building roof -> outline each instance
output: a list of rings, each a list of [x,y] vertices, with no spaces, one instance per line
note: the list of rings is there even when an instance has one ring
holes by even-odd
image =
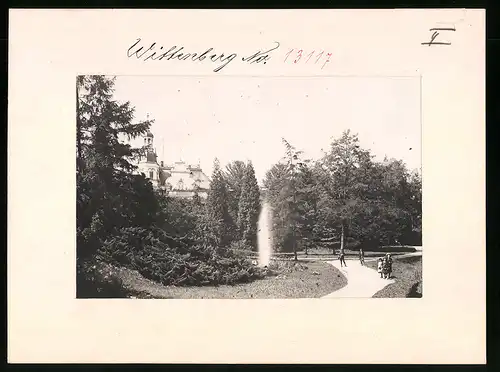
[[[166,179],[166,183],[170,184],[174,189],[181,190],[192,190],[196,187],[203,189],[208,189],[210,185],[210,181],[208,177],[200,170],[192,169],[183,162],[176,162],[174,166],[169,169],[169,174]]]

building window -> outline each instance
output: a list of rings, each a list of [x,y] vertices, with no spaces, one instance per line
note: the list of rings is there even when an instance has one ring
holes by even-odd
[[[152,169],[149,173],[149,177],[150,179],[154,179],[154,175]]]

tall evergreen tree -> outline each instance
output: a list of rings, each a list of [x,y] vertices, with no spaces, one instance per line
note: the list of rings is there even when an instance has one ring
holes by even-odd
[[[318,189],[314,175],[313,169],[304,163],[299,167],[299,171],[297,179],[297,209],[298,213],[297,220],[297,235],[301,242],[300,246],[305,250],[306,256],[308,253],[308,249],[314,247],[318,238],[317,233],[318,235]]]
[[[282,163],[277,164],[266,173],[266,177],[264,181],[272,211],[273,236],[276,247],[281,250],[292,251],[296,261],[297,257],[298,242],[301,234],[299,230],[300,221],[302,217],[299,205],[299,195],[301,191],[300,178],[301,169],[306,167],[307,162],[301,159],[302,152],[298,150],[283,138],[282,141],[285,147],[285,155]],[[305,186],[303,192],[305,192]]]
[[[246,165],[246,169],[244,174],[240,197],[238,209],[238,220],[237,224],[240,235],[245,244],[250,246],[256,250],[257,243],[257,227],[260,210],[260,191],[253,166],[251,162]]]
[[[243,161],[237,160],[232,162],[227,165],[224,176],[226,180],[228,187],[228,192],[229,202],[228,200],[230,214],[234,221],[237,221],[238,215],[238,206],[240,198],[243,181],[245,174],[246,169],[246,165]]]
[[[133,175],[134,166],[130,161],[140,153],[141,149],[133,148],[119,140],[122,136],[133,138],[145,133],[150,127],[150,121],[134,123],[134,109],[129,102],[119,103],[113,99],[114,79],[103,76],[86,76],[77,78],[77,162],[78,166],[77,181],[77,211],[78,257],[86,257],[93,254],[107,237],[115,233],[121,228],[129,226],[144,226],[153,224],[158,205],[150,183],[142,176]]]
[[[209,189],[206,205],[208,224],[208,232],[211,237],[212,243],[218,247],[226,247],[231,241],[231,233],[233,229],[233,222],[229,213],[226,183],[223,176],[218,159],[215,159],[213,173]]]
[[[286,163],[286,167],[289,178],[288,187],[288,193],[287,197],[288,207],[291,214],[291,220],[292,238],[291,240],[295,262],[298,258],[297,256],[298,230],[299,211],[298,202],[298,175],[302,167],[304,167],[304,163],[301,159],[302,151],[298,150],[282,137],[282,141],[285,147],[285,155],[284,159]]]
[[[266,198],[271,208],[271,218],[273,242],[274,247],[279,251],[288,251],[293,249],[291,242],[292,240],[292,215],[288,201],[289,189],[289,177],[287,165],[282,163],[277,163],[270,168],[266,173],[264,181],[264,186],[266,189]]]

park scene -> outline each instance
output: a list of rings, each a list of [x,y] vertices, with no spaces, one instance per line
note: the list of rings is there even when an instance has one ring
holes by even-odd
[[[412,165],[407,164],[406,153],[415,152],[418,146],[405,144],[403,133],[372,129],[362,132],[353,124],[360,121],[356,115],[391,120],[398,115],[382,110],[379,103],[354,112],[348,123],[338,130],[331,125],[318,126],[323,131],[295,125],[285,106],[302,106],[305,112],[316,103],[309,103],[319,89],[310,83],[308,93],[286,88],[287,96],[274,100],[274,88],[263,80],[213,83],[194,79],[167,87],[170,103],[168,114],[160,111],[167,105],[155,85],[146,79],[131,83],[124,78],[97,75],[76,77],[76,204],[76,298],[180,299],[278,299],[367,297],[382,298],[422,298],[422,183],[419,159]],[[372,101],[383,84],[402,86],[407,83],[369,82],[375,93],[365,99]],[[373,136],[390,137],[375,153],[369,147],[377,147]],[[222,126],[237,119],[238,114],[247,125]],[[199,117],[210,118],[211,125],[192,124]],[[230,94],[235,103],[213,98],[224,90],[224,100]],[[272,123],[258,123],[251,116],[272,118]],[[404,99],[394,87],[394,99]],[[359,85],[358,92],[367,90],[364,84],[353,82]],[[331,94],[327,85],[320,94]],[[386,107],[402,106],[390,101]],[[203,96],[214,100],[204,104]],[[146,96],[145,90],[156,96]]]

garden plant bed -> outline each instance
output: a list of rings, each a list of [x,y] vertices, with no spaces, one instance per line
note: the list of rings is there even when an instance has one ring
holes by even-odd
[[[120,268],[116,270],[126,289],[137,294],[133,297],[142,298],[173,299],[280,299],[307,298],[319,298],[343,287],[347,284],[347,280],[335,267],[324,262],[298,262],[298,268],[286,270],[277,276],[271,276],[249,283],[233,285],[207,286],[186,286],[180,287],[163,285],[152,281],[145,278],[136,271],[124,268]]]
[[[380,298],[393,298],[422,297],[422,257],[419,256],[399,258],[394,257],[392,278],[396,281],[380,291],[376,293],[373,297]],[[377,261],[370,261],[365,264],[376,271],[377,268]]]

